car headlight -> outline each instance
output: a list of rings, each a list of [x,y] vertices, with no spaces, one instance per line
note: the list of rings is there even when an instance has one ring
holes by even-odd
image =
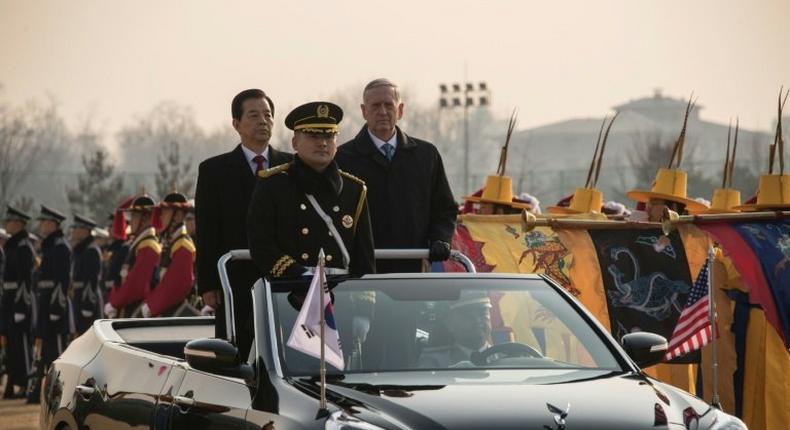
[[[714,409],[715,412],[711,423],[708,429],[713,430],[748,430],[747,426],[739,419],[720,410]]]
[[[344,410],[333,412],[327,420],[325,426],[325,430],[384,430],[381,427],[368,423],[350,415]]]

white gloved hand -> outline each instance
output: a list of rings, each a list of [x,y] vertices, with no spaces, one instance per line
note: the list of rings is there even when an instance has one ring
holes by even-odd
[[[116,317],[118,311],[109,302],[105,305],[104,309],[104,313],[106,317],[111,319]]]
[[[19,323],[25,320],[26,319],[26,315],[23,313],[14,313],[14,319],[15,323]]]
[[[368,333],[370,329],[370,320],[368,317],[358,316],[354,316],[352,320],[352,335],[354,340],[359,339],[360,343],[364,343],[366,339]]]
[[[215,310],[212,306],[205,305],[200,311],[201,316],[211,316],[215,315]]]
[[[143,303],[143,305],[141,307],[141,313],[144,318],[150,318],[151,316],[151,312],[149,306],[146,304],[148,303]]]
[[[61,319],[61,315],[53,314],[49,314],[49,317],[50,321],[55,322],[59,321]]]
[[[93,316],[94,314],[94,312],[90,310],[84,309],[80,311],[82,312],[81,313],[84,318],[89,318]]]

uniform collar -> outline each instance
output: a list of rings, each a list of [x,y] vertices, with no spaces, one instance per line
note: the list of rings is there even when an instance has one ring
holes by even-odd
[[[131,244],[131,248],[133,248],[140,242],[144,239],[149,238],[156,238],[156,232],[154,226],[149,226],[141,231],[140,234],[135,237]]]
[[[93,236],[89,236],[79,242],[74,248],[74,253],[77,254],[83,251],[89,247],[94,241],[94,237]]]
[[[53,245],[58,239],[63,237],[64,235],[63,231],[60,229],[58,229],[54,231],[43,240],[41,244],[42,248],[47,248]]]
[[[312,194],[325,190],[331,189],[338,196],[342,190],[342,180],[336,162],[333,160],[327,168],[323,172],[319,173],[301,161],[297,154],[295,155],[292,167],[295,173],[296,180],[305,192]]]
[[[25,229],[22,230],[18,232],[10,238],[8,240],[6,243],[7,246],[14,246],[20,242],[29,238],[29,234],[27,230]]]

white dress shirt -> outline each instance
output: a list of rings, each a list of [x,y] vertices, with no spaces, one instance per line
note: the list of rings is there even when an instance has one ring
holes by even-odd
[[[255,176],[257,169],[257,163],[252,159],[258,155],[259,155],[242,144],[241,147],[247,160],[253,174]],[[269,147],[268,144],[266,148],[261,155],[264,157],[264,161],[263,165],[264,169],[268,169],[270,164],[269,161]]]
[[[386,154],[382,147],[386,144],[390,144],[393,148],[397,149],[397,132],[393,133],[393,136],[387,141],[382,140],[377,137],[368,129],[368,132],[373,142],[381,153],[386,156]]]

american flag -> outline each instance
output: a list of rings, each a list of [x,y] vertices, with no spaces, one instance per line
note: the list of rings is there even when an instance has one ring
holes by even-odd
[[[710,263],[710,257],[705,262],[690,292],[685,306],[680,315],[670,340],[667,353],[665,358],[667,361],[700,349],[712,339],[712,331],[709,312],[710,301],[708,291]]]

